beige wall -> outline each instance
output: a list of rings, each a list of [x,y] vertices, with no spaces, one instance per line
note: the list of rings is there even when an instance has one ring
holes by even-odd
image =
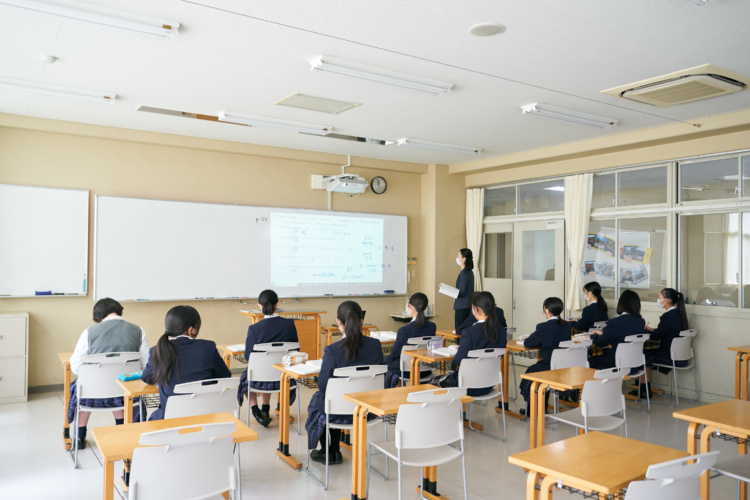
[[[341,156],[264,147],[5,115],[0,115],[0,183],[91,190],[90,242],[93,242],[93,196],[97,194],[214,203],[327,209],[327,192],[310,190],[310,175],[315,174],[337,174],[346,158]],[[389,189],[381,196],[370,191],[358,197],[333,194],[333,210],[407,215],[409,228],[408,255],[418,258],[418,264],[409,268],[417,273],[408,286],[409,293],[422,290],[422,278],[435,281],[433,250],[423,258],[423,222],[425,208],[422,202],[423,186],[436,183],[440,186],[448,183],[447,167],[440,167],[440,177],[423,165],[353,158],[352,170],[371,178],[379,174],[387,180]],[[72,351],[81,332],[91,324],[92,289],[86,298],[0,298],[0,312],[28,311],[30,315],[30,347],[29,386],[61,384],[62,373],[57,360],[57,352]],[[237,310],[254,308],[234,301],[202,301],[193,303],[203,317],[202,335],[219,343],[244,342],[248,321]],[[146,328],[150,344],[154,344],[163,330],[164,313],[176,303],[155,302],[126,304],[123,317]],[[368,311],[367,319],[382,329],[395,329],[399,326],[387,314],[403,310],[404,297],[360,298],[361,305]],[[463,231],[463,215],[452,217],[447,209],[439,225],[438,234],[449,233],[448,250],[438,249],[438,255],[450,264],[459,242],[453,235]],[[332,323],[339,299],[301,299],[300,304],[286,304],[286,308],[325,310],[324,323]],[[440,202],[458,206],[462,215],[465,200],[463,176],[460,180],[440,189]],[[93,245],[90,244],[88,274],[92,276]],[[436,275],[449,281],[456,276],[443,276],[442,262]],[[459,225],[448,230],[447,224]]]

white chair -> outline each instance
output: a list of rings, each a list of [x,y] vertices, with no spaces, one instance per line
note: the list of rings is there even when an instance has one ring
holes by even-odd
[[[582,339],[563,341],[559,342],[558,348],[574,348],[583,347],[587,348],[591,346],[594,342],[589,338],[582,338]]]
[[[163,500],[204,499],[230,490],[233,498],[238,498],[235,492],[239,466],[235,465],[232,454],[233,442],[232,434],[237,426],[232,422],[180,427],[145,433],[141,435],[139,443],[150,447],[135,449],[133,454],[129,487],[129,500]]]
[[[250,382],[280,382],[281,372],[277,369],[273,367],[274,364],[281,363],[283,356],[289,352],[299,350],[299,343],[295,342],[276,342],[272,343],[255,344],[253,348],[253,352],[249,354],[247,371],[248,389],[247,395],[249,399],[250,392],[263,393],[278,393],[278,390],[266,390],[254,389],[250,387]],[[301,424],[300,395],[298,392],[297,397],[297,427],[295,431],[299,436],[301,429]],[[248,403],[248,409],[246,417],[246,424],[250,426],[250,419],[251,411]],[[299,385],[290,387],[290,390],[296,390]],[[287,421],[279,425],[290,425]]]
[[[593,325],[593,329],[598,330],[602,330],[607,325],[607,321],[598,321],[600,322],[595,322]]]
[[[563,341],[559,343],[559,347],[553,350],[550,363],[551,370],[576,367],[589,367],[588,360],[588,352],[587,348],[591,343],[590,339],[588,343],[572,341],[570,341]],[[559,408],[558,391],[554,390],[553,393],[554,400],[553,405],[555,413],[559,413]]]
[[[580,428],[587,432],[591,430],[602,431],[611,430],[623,425],[627,438],[626,408],[621,386],[623,377],[628,374],[629,368],[612,368],[596,371],[595,376],[596,380],[586,382],[582,391],[580,407],[569,410],[558,414],[548,415],[551,419]],[[619,413],[620,417],[614,416]]]
[[[413,357],[405,354],[404,351],[423,349],[427,345],[423,346],[415,344],[408,344],[403,346],[399,361],[400,373],[400,378],[402,386],[410,385],[410,378],[404,376],[404,372],[410,371],[412,361]],[[426,383],[430,381],[432,377],[432,372],[430,371],[429,375],[423,376],[425,377],[420,376],[420,383]],[[420,364],[420,367],[428,365]]]
[[[750,456],[743,454],[740,455],[730,456],[716,461],[716,464],[711,467],[711,470],[719,474],[727,476],[738,480],[737,489],[737,500],[741,500],[741,482],[750,483]]]
[[[103,353],[87,355],[82,358],[83,365],[79,368],[76,386],[76,405],[73,425],[74,435],[78,428],[80,412],[111,412],[124,409],[124,406],[103,408],[85,406],[81,404],[82,399],[104,399],[118,397],[124,397],[124,390],[117,384],[117,375],[135,372],[140,370],[140,352],[118,352],[116,353]],[[78,458],[78,439],[74,438],[72,451],[74,464],[74,468],[77,468]]]
[[[672,368],[673,378],[670,378],[670,389],[672,393],[672,380],[674,380],[674,385],[675,407],[679,404],[677,385],[677,370],[687,370],[692,369],[696,396],[695,401],[699,399],[695,366],[694,354],[691,343],[693,338],[697,335],[696,329],[685,330],[680,332],[679,337],[673,339],[670,348],[670,356],[673,361],[672,365],[658,364],[650,365],[656,369],[656,386],[658,389],[659,383],[659,367],[668,368]],[[689,361],[686,366],[679,367],[675,365],[675,361]]]
[[[236,418],[240,412],[237,400],[237,389],[239,385],[239,377],[233,378],[210,379],[180,384],[176,385],[174,389],[175,394],[181,394],[171,396],[167,401],[165,412],[166,419],[225,412],[231,412]]]
[[[616,367],[623,368],[636,369],[636,373],[631,373],[631,378],[635,379],[643,375],[648,388],[648,375],[645,364],[645,357],[643,353],[644,342],[649,339],[649,334],[638,334],[625,337],[625,341],[619,344],[615,353],[615,357]],[[646,389],[647,408],[650,412],[650,391]],[[640,390],[641,386],[639,382],[638,389],[638,398],[640,402]]]
[[[440,465],[461,457],[464,486],[464,500],[468,499],[465,461],[461,398],[466,395],[466,388],[450,388],[416,392],[408,395],[407,401],[414,404],[400,405],[396,421],[394,442],[372,443],[368,446],[367,496],[369,497],[369,478],[372,450],[377,449],[398,462],[398,478],[399,500],[402,492],[402,480],[401,465],[420,466],[424,477],[424,467]],[[451,445],[457,441],[461,442],[459,448]]]
[[[468,389],[476,389],[488,387],[493,387],[487,395],[473,396],[474,401],[484,401],[496,399],[503,394],[503,382],[501,368],[502,357],[506,354],[506,348],[490,348],[470,351],[467,358],[463,359],[460,364],[458,374],[458,387]],[[503,422],[503,438],[472,427],[472,408],[474,403],[469,403],[468,426],[474,431],[486,434],[496,439],[503,441],[507,438],[505,410],[501,407]],[[499,385],[499,391],[494,387]]]
[[[333,375],[328,381],[325,393],[325,415],[353,415],[355,404],[343,398],[344,394],[378,390],[382,390],[384,385],[384,376],[387,370],[387,365],[364,365],[360,366],[353,366],[335,369]],[[310,469],[310,453],[307,457],[306,471],[313,480],[325,490],[328,486],[329,472],[329,456],[330,436],[329,429],[351,430],[354,424],[341,424],[331,423],[327,417],[326,426],[326,445],[325,482],[323,482],[314,475]],[[384,429],[384,438],[387,442],[387,423],[378,417],[367,422],[368,427],[375,425],[382,422]],[[386,459],[386,474],[377,473],[385,479],[388,477],[388,464]]]
[[[700,476],[716,462],[718,451],[691,456],[649,466],[646,475],[646,480],[630,482],[624,500],[700,500]]]

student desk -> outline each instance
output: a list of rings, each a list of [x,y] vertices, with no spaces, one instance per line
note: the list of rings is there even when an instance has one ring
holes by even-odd
[[[290,403],[290,383],[291,379],[299,380],[304,378],[317,376],[319,371],[303,375],[292,370],[280,363],[272,365],[281,372],[279,402],[279,444],[275,454],[295,469],[301,469],[303,464],[289,453],[289,422],[291,418],[289,413]],[[300,395],[298,392],[297,396],[299,399]],[[297,389],[299,392],[299,385]]]
[[[240,350],[236,350],[230,349],[230,345],[223,344],[216,346],[220,354],[228,369],[230,368],[231,359],[236,355],[244,355],[245,350],[244,347]],[[235,343],[231,345],[236,345]]]
[[[698,439],[700,440],[700,453],[710,452],[710,438],[722,436],[726,440],[732,440],[738,442],[738,453],[747,455],[748,439],[750,435],[750,402],[738,399],[733,399],[716,403],[673,412],[673,416],[678,419],[689,421],[687,436],[687,452],[691,455],[698,453]],[[701,500],[710,500],[710,475],[708,471],[701,478]],[[741,498],[747,498],[747,483],[741,482]],[[700,438],[697,438],[698,432],[701,425],[705,427],[700,433]]]
[[[452,330],[438,330],[435,334],[444,338],[447,344],[449,340],[453,344],[458,344],[462,335],[456,333]]]
[[[525,347],[523,341],[519,340],[508,340],[506,346],[506,354],[503,358],[501,366],[504,386],[505,388],[503,398],[500,399],[498,407],[494,410],[499,413],[502,411],[499,405],[502,404],[507,404],[507,393],[509,393],[509,374],[510,356],[515,355],[523,355],[532,357],[535,355],[538,361],[540,358],[540,352],[538,348],[529,348]],[[527,417],[517,412],[509,411],[507,408],[505,411],[506,415],[523,420]]]
[[[366,500],[366,458],[367,436],[367,416],[369,412],[381,417],[397,413],[400,405],[407,404],[407,398],[410,393],[439,388],[432,385],[409,385],[411,386],[357,393],[345,394],[343,398],[355,404],[352,434],[353,438],[352,449],[352,486],[351,499]],[[449,500],[437,493],[437,466],[424,468],[423,484],[417,487],[417,493],[424,489],[424,496],[432,499]],[[469,396],[462,397],[462,403],[470,403],[474,399]]]
[[[308,353],[309,359],[320,359],[321,355],[319,337],[321,329],[321,314],[326,314],[326,311],[303,310],[293,311],[289,310],[276,313],[280,316],[294,319],[300,345],[300,351]],[[258,310],[241,310],[240,312],[252,320],[252,324],[259,322],[264,316],[262,312]]]
[[[118,379],[117,384],[124,389],[124,424],[132,424],[133,400],[134,398],[146,395],[158,394],[159,392],[158,386],[145,383],[141,380],[123,381]],[[142,414],[140,418],[144,418]]]
[[[643,479],[649,466],[653,464],[681,458],[689,455],[684,452],[610,434],[591,431],[591,432],[512,455],[508,459],[510,463],[528,469],[526,500],[544,500],[552,498],[551,488],[558,483],[588,493],[598,492],[600,498],[607,498],[627,487],[630,482]],[[537,484],[542,477],[541,490],[537,492]]]
[[[135,448],[140,447],[139,442],[142,433],[184,426],[214,423],[235,422],[236,430],[233,434],[235,444],[258,440],[258,435],[230,413],[221,413],[153,421],[124,425],[93,428],[92,434],[102,456],[103,468],[103,499],[112,500],[114,487],[114,462],[121,460],[131,460]]]
[[[64,403],[63,408],[63,415],[64,421],[63,434],[64,450],[70,450],[72,446],[70,435],[69,424],[67,418],[67,414],[70,397],[69,389],[71,376],[70,359],[73,353],[71,352],[63,352],[58,354],[59,359],[63,367],[64,374],[63,393],[63,399]]]
[[[338,326],[330,326],[328,327],[323,327],[322,331],[325,336],[325,346],[331,345],[333,336],[341,334]],[[377,331],[377,326],[370,324],[363,324],[361,328],[364,335],[369,336],[372,331]],[[319,355],[316,359],[322,359]]]
[[[414,350],[404,350],[402,353],[413,357],[410,364],[410,385],[420,385],[420,375],[421,371],[420,366],[423,362],[428,364],[441,363],[442,367],[440,372],[444,372],[445,368],[445,364],[451,362],[455,356],[447,356],[438,354],[434,354],[430,351],[426,349],[418,349]]]
[[[743,346],[728,347],[728,350],[737,352],[735,364],[735,398],[737,399],[750,400],[750,393],[749,388],[750,382],[749,378],[750,358],[750,345]]]

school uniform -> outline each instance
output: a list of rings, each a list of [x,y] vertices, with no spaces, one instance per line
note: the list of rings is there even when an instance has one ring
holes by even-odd
[[[559,347],[561,341],[571,340],[571,327],[567,324],[561,325],[557,317],[553,317],[544,322],[537,324],[535,330],[524,342],[525,348],[540,348],[541,360],[530,366],[525,373],[531,373],[551,370],[551,358],[553,351]],[[526,380],[522,380],[520,384],[520,391],[526,401],[529,401],[530,393],[531,381]]]
[[[676,307],[672,307],[661,315],[659,323],[657,327],[650,335],[651,340],[660,340],[660,346],[656,349],[644,351],[647,367],[657,363],[662,364],[671,365],[672,361],[670,349],[673,339],[678,338],[680,332],[685,329],[678,311]],[[674,364],[677,366],[686,366],[688,361],[679,361]],[[665,372],[670,371],[665,368]]]
[[[496,348],[505,348],[507,343],[506,327],[498,326],[496,341],[492,343],[488,341],[483,332],[485,321],[478,321],[463,333],[460,340],[458,349],[452,365],[454,372],[450,374],[447,380],[452,387],[458,386],[458,370],[463,359],[467,358],[470,352],[477,349]],[[468,389],[467,394],[471,396],[480,396],[489,393],[493,387],[487,387],[481,388]]]
[[[425,320],[425,325],[421,328],[417,327],[416,318],[408,324],[398,329],[397,336],[392,348],[390,355],[386,358],[385,362],[388,366],[388,372],[386,373],[385,388],[391,388],[396,386],[401,375],[400,366],[400,360],[403,347],[406,345],[408,340],[415,337],[434,336],[436,331],[436,327],[435,323]],[[410,372],[404,370],[404,378],[410,378]],[[422,376],[428,375],[430,371],[422,372]]]
[[[470,313],[468,318],[457,327],[455,331],[456,334],[461,335],[463,331],[474,325],[478,321],[473,314],[474,313]],[[498,307],[495,307],[495,312],[499,323],[501,327],[507,328],[507,322],[502,309]]]
[[[460,291],[456,299],[454,299],[454,304],[453,308],[455,312],[455,328],[457,329],[460,324],[464,322],[471,312],[471,297],[474,291],[474,278],[473,269],[463,268],[457,278],[455,287]]]
[[[573,328],[579,332],[585,332],[594,326],[595,323],[609,320],[607,313],[600,310],[598,304],[594,301],[583,309],[581,316],[578,320],[570,325]]]
[[[181,335],[170,340],[177,351],[178,363],[171,377],[169,384],[163,382],[159,384],[160,406],[148,420],[156,420],[163,419],[165,410],[169,397],[175,394],[174,387],[179,384],[216,378],[231,378],[231,373],[219,354],[213,341],[200,339],[195,339],[185,335]],[[143,371],[142,380],[150,384],[155,384],[154,348],[150,350],[148,364]]]
[[[608,321],[607,325],[602,331],[602,335],[591,335],[593,344],[600,347],[610,346],[609,350],[602,355],[594,356],[589,359],[590,366],[593,368],[602,369],[612,368],[616,366],[615,355],[617,346],[624,341],[625,337],[632,335],[640,334],[644,332],[645,320],[641,317],[634,316],[627,313],[624,313],[619,316]]]
[[[308,418],[306,424],[306,428],[308,435],[308,447],[311,451],[316,448],[318,441],[322,447],[325,443],[325,424],[326,420],[325,405],[325,393],[328,382],[333,376],[335,369],[344,367],[370,365],[382,365],[384,360],[380,341],[366,336],[361,336],[362,341],[353,358],[346,360],[346,351],[343,340],[325,347],[321,368],[318,378],[318,390],[313,396],[308,407]],[[329,450],[335,454],[338,450],[340,432],[331,429],[331,445]],[[352,423],[354,416],[350,415],[330,415],[331,423]]]

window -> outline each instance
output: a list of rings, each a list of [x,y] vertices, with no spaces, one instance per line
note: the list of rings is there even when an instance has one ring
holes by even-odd
[[[512,252],[513,244],[512,231],[505,233],[485,233],[484,252],[485,259],[484,268],[485,278],[504,279],[510,279],[512,276]]]
[[[743,192],[743,196],[750,196],[750,156],[743,156],[742,159],[742,174]]]
[[[681,163],[680,168],[680,189],[679,198],[680,202],[729,198],[736,198],[739,192],[738,175],[738,158],[732,158],[714,159],[689,163]]]
[[[519,207],[519,213],[529,213],[559,211],[564,210],[564,179],[556,179],[554,180],[518,185]]]
[[[582,271],[584,284],[596,280],[602,288],[602,296],[606,299],[615,299],[616,295],[617,275],[617,263],[615,259],[616,251],[616,222],[611,220],[590,221],[588,239]]]
[[[630,206],[648,204],[667,203],[667,170],[666,166],[656,167],[625,171],[618,173],[619,187],[619,206]]]
[[[523,274],[522,279],[526,280],[547,281],[555,281],[555,230],[537,230],[535,231],[523,231],[523,251],[524,255],[522,269]]]
[[[667,217],[650,217],[646,218],[620,219],[619,223],[618,240],[619,249],[618,268],[618,280],[620,293],[627,288],[637,292],[642,301],[656,301],[661,290],[666,287],[670,259],[667,251]]]
[[[515,215],[516,195],[516,186],[510,187],[505,187],[489,189],[485,189],[484,196],[484,215],[488,216]]]
[[[601,208],[610,208],[616,206],[616,196],[615,173],[610,174],[598,174],[593,177],[592,203],[591,207],[592,209]]]

